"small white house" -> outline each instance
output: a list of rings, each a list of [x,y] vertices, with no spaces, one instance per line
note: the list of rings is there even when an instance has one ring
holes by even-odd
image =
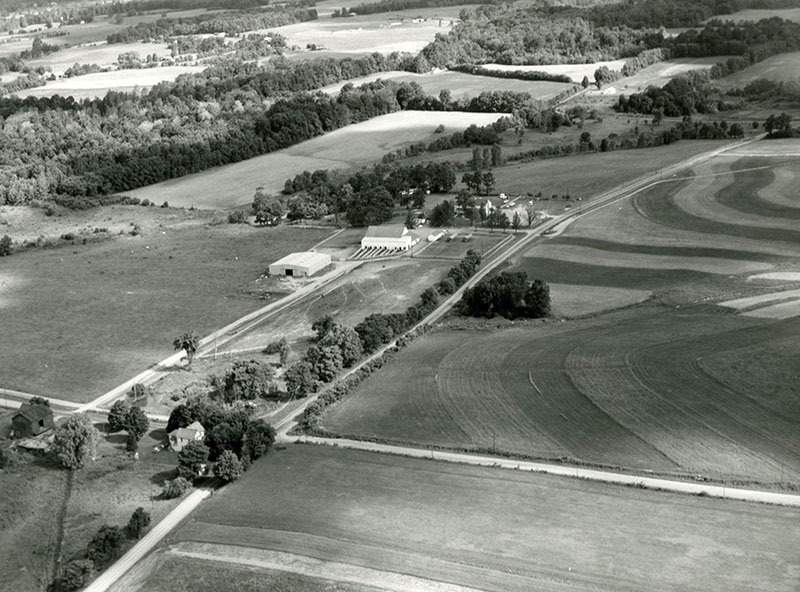
[[[365,235],[361,240],[361,248],[377,248],[406,251],[418,240],[408,230],[405,225],[399,224],[392,225],[369,226]]]
[[[269,270],[270,275],[277,275],[293,277],[307,277],[313,275],[331,264],[331,256],[327,254],[315,252],[296,252],[288,255],[270,265]]]
[[[203,442],[205,437],[205,428],[200,422],[196,421],[185,428],[179,428],[169,433],[168,435],[170,446],[175,452],[180,452],[188,443],[195,441]]]

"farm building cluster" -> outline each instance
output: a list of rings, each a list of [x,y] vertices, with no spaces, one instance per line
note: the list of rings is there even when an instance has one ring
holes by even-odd
[[[273,263],[269,267],[269,273],[273,276],[302,277],[309,277],[326,268],[331,264],[331,256],[323,253],[309,251],[307,252],[298,252],[292,253]]]

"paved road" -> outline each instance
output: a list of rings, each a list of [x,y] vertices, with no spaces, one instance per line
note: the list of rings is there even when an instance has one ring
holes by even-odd
[[[104,592],[115,583],[146,554],[151,550],[198,505],[205,499],[211,495],[211,489],[202,488],[194,491],[125,554],[105,571],[86,588],[83,592]]]
[[[302,436],[292,437],[282,436],[281,441],[334,446],[409,457],[430,459],[447,462],[534,472],[579,478],[607,483],[633,485],[649,489],[700,495],[745,501],[800,507],[800,495],[744,489],[642,476],[569,466],[518,460],[501,457],[495,457],[390,445],[356,440]]]

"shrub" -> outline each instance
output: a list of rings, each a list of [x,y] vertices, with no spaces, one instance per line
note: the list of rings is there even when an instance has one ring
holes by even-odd
[[[82,559],[69,562],[64,568],[58,582],[57,590],[65,592],[72,592],[83,588],[93,578],[95,571],[95,566],[93,561],[89,559]]]
[[[228,223],[233,224],[241,224],[247,222],[247,213],[242,210],[238,210],[231,212],[228,216]]]
[[[0,240],[0,257],[12,255],[12,239],[8,235],[4,235]]]
[[[180,476],[176,478],[165,482],[162,489],[162,496],[167,499],[173,499],[182,496],[191,486],[190,482],[186,479]]]
[[[186,445],[178,454],[178,475],[188,480],[193,480],[199,476],[202,470],[202,466],[207,463],[209,456],[209,448],[204,444],[198,441],[193,441]]]
[[[151,524],[151,515],[142,507],[138,507],[133,513],[126,527],[126,534],[128,538],[134,540],[140,538],[145,529]]]
[[[86,459],[95,455],[99,435],[88,416],[81,414],[71,416],[63,423],[55,428],[52,449],[62,466],[72,470],[78,469],[84,466]]]
[[[93,561],[96,566],[100,566],[105,564],[116,558],[120,550],[124,537],[123,529],[117,526],[111,526],[104,524],[94,536],[87,546],[87,557]]]
[[[110,431],[114,432],[126,429],[126,419],[131,407],[125,400],[121,399],[116,401],[112,406],[109,412],[108,419],[108,423]]]

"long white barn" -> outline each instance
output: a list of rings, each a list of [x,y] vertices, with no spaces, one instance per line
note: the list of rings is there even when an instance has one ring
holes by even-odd
[[[404,225],[399,224],[391,225],[369,226],[364,237],[360,240],[362,249],[374,248],[381,249],[387,249],[391,251],[406,251],[413,245],[415,238]]]

